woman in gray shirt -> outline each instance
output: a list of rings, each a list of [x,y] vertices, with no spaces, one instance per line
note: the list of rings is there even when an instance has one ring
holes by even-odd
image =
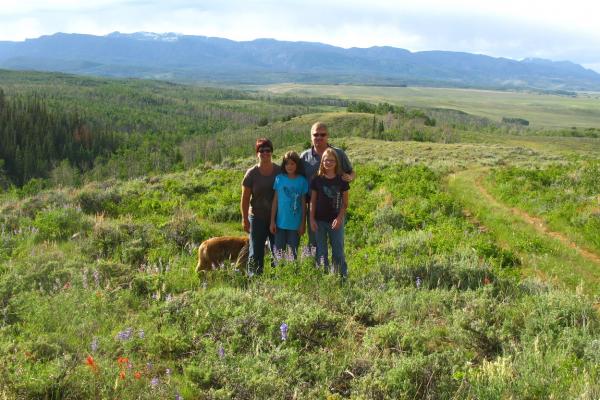
[[[259,163],[247,170],[242,183],[242,193],[240,206],[242,215],[243,230],[249,233],[248,275],[262,274],[264,265],[264,250],[266,241],[268,238],[272,252],[273,236],[269,230],[271,214],[271,207],[274,194],[273,186],[275,178],[281,171],[280,167],[272,162],[273,143],[268,139],[262,138],[256,140],[255,150]]]

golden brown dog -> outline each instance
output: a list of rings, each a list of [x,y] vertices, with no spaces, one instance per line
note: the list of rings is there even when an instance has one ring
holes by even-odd
[[[201,243],[198,250],[198,263],[196,268],[196,272],[204,271],[208,271],[214,268],[217,268],[225,262],[228,261],[235,263],[236,267],[242,267],[245,271],[245,265],[248,258],[248,253],[249,241],[248,237],[223,236],[209,239]]]

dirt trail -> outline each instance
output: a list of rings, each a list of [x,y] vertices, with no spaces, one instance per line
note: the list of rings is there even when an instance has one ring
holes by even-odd
[[[482,181],[483,175],[479,175],[474,184],[479,191],[489,203],[499,207],[509,209],[515,215],[519,217],[535,228],[541,234],[549,236],[558,240],[567,246],[577,251],[582,257],[599,265],[600,265],[600,255],[585,249],[581,247],[561,233],[550,230],[544,221],[540,218],[531,215],[520,209],[508,206],[499,202],[486,190],[481,181]]]

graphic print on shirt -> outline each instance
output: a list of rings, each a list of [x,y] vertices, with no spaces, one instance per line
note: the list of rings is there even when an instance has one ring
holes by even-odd
[[[323,191],[326,196],[330,199],[332,208],[338,212],[341,207],[341,199],[342,201],[341,189],[338,185],[333,185],[329,186],[325,185],[323,187]]]
[[[300,211],[300,199],[301,193],[298,192],[296,188],[283,187],[283,190],[290,202],[290,211],[293,216],[299,215]]]

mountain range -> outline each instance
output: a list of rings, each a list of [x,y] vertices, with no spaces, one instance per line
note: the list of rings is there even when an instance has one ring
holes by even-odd
[[[461,52],[437,51],[412,52],[395,47],[343,48],[316,42],[293,42],[270,39],[258,39],[250,41],[235,41],[223,38],[142,32],[127,34],[115,32],[104,36],[59,33],[19,42],[0,41],[0,68],[24,70],[54,71],[101,76],[147,78],[183,81],[254,84],[288,82],[311,83],[385,85],[399,86],[408,85],[495,88],[532,88],[546,90],[600,90],[600,74],[568,61],[553,61],[531,58],[520,61]]]

